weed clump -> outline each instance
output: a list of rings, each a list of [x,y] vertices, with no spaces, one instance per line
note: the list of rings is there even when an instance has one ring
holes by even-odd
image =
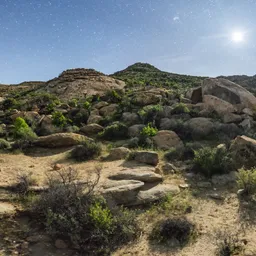
[[[84,255],[108,255],[120,246],[136,238],[139,230],[136,222],[134,213],[120,208],[109,208],[104,199],[96,195],[95,189],[100,177],[100,170],[96,170],[96,179],[90,180],[83,184],[76,182],[78,173],[74,169],[70,168],[66,170],[58,171],[54,177],[49,177],[48,183],[49,187],[47,191],[43,192],[32,205],[31,210],[41,223],[45,225],[47,232],[54,238],[61,238],[67,241],[74,246]]]
[[[243,189],[244,193],[243,194],[248,196],[252,196],[256,194],[256,169],[254,168],[247,170],[243,168],[241,169],[240,169],[237,175],[237,182],[239,189]]]
[[[191,223],[191,222],[184,218],[168,218],[168,219],[158,222],[155,226],[153,230],[151,235],[151,239],[155,240],[160,243],[166,243],[174,241],[181,246],[185,245],[194,239],[196,234],[195,227],[195,225]]]
[[[71,158],[76,160],[77,161],[84,161],[94,159],[94,158],[99,156],[101,152],[102,149],[100,144],[92,141],[86,141],[82,144],[77,146],[71,151]]]
[[[128,134],[128,127],[122,123],[118,122],[114,122],[113,124],[106,127],[103,131],[99,133],[99,135],[101,138],[109,140],[122,139],[126,138]]]

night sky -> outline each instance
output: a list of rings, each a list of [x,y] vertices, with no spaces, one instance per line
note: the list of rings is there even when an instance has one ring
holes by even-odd
[[[61,72],[66,69],[79,67],[92,68],[107,74],[123,69],[136,62],[146,62],[154,65],[162,70],[175,73],[210,76],[241,74],[254,75],[256,71],[256,0],[48,0],[0,0],[0,83],[14,83],[31,80],[47,80],[57,76]]]

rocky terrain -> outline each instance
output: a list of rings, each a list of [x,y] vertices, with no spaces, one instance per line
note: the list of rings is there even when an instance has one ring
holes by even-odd
[[[92,70],[78,69],[64,71],[59,77],[29,89],[17,86],[14,91],[2,89],[0,105],[0,229],[0,255],[162,255],[244,255],[251,256],[256,255],[256,169],[256,97],[244,87],[224,78],[208,78],[177,75],[163,72],[148,64],[138,63],[110,76]]]

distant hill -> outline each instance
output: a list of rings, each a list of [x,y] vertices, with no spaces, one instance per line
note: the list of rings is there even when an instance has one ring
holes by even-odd
[[[201,85],[201,81],[206,77],[201,77],[185,75],[176,74],[162,71],[151,65],[146,63],[136,63],[132,65],[121,71],[119,71],[111,75],[113,77],[125,81],[127,86],[131,86],[150,85],[160,87],[166,87],[176,89],[180,88],[184,89]]]

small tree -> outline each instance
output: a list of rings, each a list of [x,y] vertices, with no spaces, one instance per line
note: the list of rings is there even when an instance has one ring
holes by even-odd
[[[14,137],[18,139],[28,140],[29,141],[35,139],[37,136],[33,131],[28,125],[24,119],[20,117],[17,117],[14,124]]]

